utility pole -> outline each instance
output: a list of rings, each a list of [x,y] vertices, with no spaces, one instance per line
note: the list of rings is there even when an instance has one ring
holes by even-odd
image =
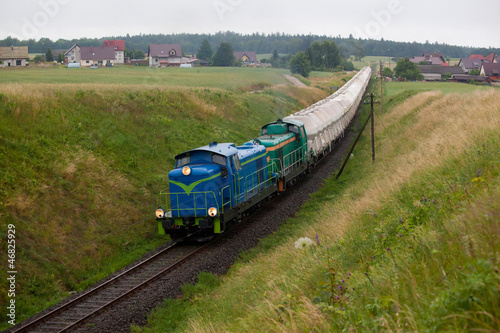
[[[380,96],[381,112],[381,116],[383,113],[383,79],[383,71],[382,62],[380,59]]]
[[[372,93],[370,94],[371,100],[371,134],[372,152],[372,164],[375,163],[375,156],[374,131],[374,94]]]

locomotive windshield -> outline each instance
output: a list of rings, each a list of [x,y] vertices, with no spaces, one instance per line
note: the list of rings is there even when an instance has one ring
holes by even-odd
[[[176,167],[179,168],[184,166],[190,163],[191,159],[189,155],[188,157],[187,155],[177,159],[176,163]]]

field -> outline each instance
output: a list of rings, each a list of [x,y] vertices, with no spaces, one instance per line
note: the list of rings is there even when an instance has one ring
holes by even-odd
[[[399,332],[440,331],[455,332],[472,331],[495,332],[500,331],[500,286],[498,241],[500,226],[500,91],[493,89],[476,89],[470,86],[430,85],[431,89],[402,83],[392,83],[384,89],[401,98],[387,99],[385,114],[376,116],[376,162],[372,164],[368,130],[356,148],[341,178],[328,180],[322,189],[273,235],[261,241],[260,246],[244,254],[227,275],[219,277],[204,273],[200,275],[198,285],[185,285],[183,299],[166,300],[164,307],[152,311],[147,327],[133,327],[132,332],[335,332],[340,331]],[[309,247],[297,247],[297,239],[307,237],[313,241]],[[362,113],[365,119],[368,109],[364,105]]]
[[[59,84],[76,84],[107,85],[111,84],[133,86],[189,87],[214,88],[219,88],[231,90],[263,82],[273,85],[287,82],[282,75],[290,72],[288,70],[245,68],[217,68],[213,67],[187,68],[157,68],[125,66],[118,66],[111,68],[92,69],[88,68],[69,68],[49,65],[45,67],[37,66],[29,68],[22,68],[2,69],[0,76],[0,84]]]

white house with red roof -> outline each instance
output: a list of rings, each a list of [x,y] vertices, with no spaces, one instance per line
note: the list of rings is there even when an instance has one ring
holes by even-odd
[[[151,67],[181,67],[181,65],[192,64],[199,59],[183,56],[182,50],[180,44],[150,44],[148,49],[149,65]]]
[[[125,49],[125,41],[123,40],[103,40],[103,47],[110,47],[114,48],[115,54],[115,64],[124,64],[125,62],[125,53],[124,55]]]

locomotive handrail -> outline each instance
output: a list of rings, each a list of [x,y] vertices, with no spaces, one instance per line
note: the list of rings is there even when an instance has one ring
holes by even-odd
[[[286,175],[291,168],[292,170],[294,166],[298,164],[303,162],[303,151],[304,145],[301,146],[301,147],[295,150],[284,156],[283,160],[285,165],[287,165],[287,159],[291,158],[288,165],[289,166],[284,169],[283,175]],[[294,156],[295,158],[295,162],[293,162],[292,154],[297,155],[298,153],[298,156]]]
[[[258,190],[263,184],[265,189],[269,187],[269,186],[273,184],[273,179],[277,179],[276,173],[274,170],[275,163],[272,163],[256,171],[251,174],[246,176],[245,181],[245,196],[247,200],[249,193],[255,194],[255,190],[257,188],[257,193],[261,191]],[[247,188],[249,181],[249,177],[251,177],[251,182],[252,186],[251,188]],[[261,182],[260,178],[261,173],[263,177],[267,178]],[[254,183],[255,175],[257,175],[257,184]],[[269,175],[269,171],[272,173]],[[265,176],[263,175],[265,171]],[[271,168],[271,170],[268,169]]]
[[[172,211],[172,217],[175,217],[173,213],[177,213],[178,217],[182,211],[194,211],[194,217],[206,216],[209,205],[208,203],[210,198],[208,196],[213,196],[213,201],[218,211],[220,210],[215,193],[211,191],[201,192],[192,192],[188,194],[184,192],[167,192],[162,191],[158,200],[161,205],[161,195],[166,196],[165,204],[163,207],[164,211]],[[173,196],[176,198],[176,207],[180,207],[182,205],[192,200],[193,202],[193,206],[189,208],[176,208],[174,209],[171,201]],[[196,201],[197,195],[203,195],[205,204],[201,207],[196,207]],[[187,196],[188,200],[183,201],[179,202],[179,195]],[[205,211],[201,215],[197,212],[201,210]],[[192,199],[190,198],[192,195]]]

